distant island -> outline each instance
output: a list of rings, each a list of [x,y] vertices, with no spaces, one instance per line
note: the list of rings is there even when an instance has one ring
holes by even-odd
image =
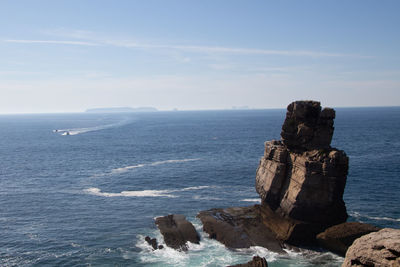
[[[128,107],[111,107],[107,108],[96,108],[88,109],[84,112],[91,113],[120,113],[139,112],[154,112],[158,111],[156,108],[152,107],[140,107],[136,108]]]

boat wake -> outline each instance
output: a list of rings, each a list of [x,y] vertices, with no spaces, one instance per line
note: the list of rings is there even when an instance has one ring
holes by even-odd
[[[76,135],[90,132],[102,130],[112,128],[118,127],[129,124],[132,121],[130,120],[122,120],[122,121],[115,123],[108,124],[91,127],[78,128],[64,129],[56,129],[52,131],[63,136]]]

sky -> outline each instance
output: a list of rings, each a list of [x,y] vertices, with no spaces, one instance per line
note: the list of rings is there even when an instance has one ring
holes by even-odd
[[[322,106],[340,107],[349,106],[400,106],[400,1],[370,1],[366,0],[340,1],[295,1],[205,0],[199,1],[179,0],[125,0],[34,0],[0,0],[0,113],[29,113],[80,112],[89,108],[110,107],[155,107],[161,110],[183,110],[228,109],[245,106],[258,109],[284,108],[292,101],[309,99],[321,101]]]

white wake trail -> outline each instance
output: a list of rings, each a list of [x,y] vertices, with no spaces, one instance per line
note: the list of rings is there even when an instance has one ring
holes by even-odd
[[[91,127],[78,128],[64,129],[57,129],[52,131],[63,136],[76,135],[80,134],[85,133],[102,130],[106,129],[111,128],[119,127],[130,123],[132,121],[130,120],[122,120],[122,121],[115,123],[102,125]]]

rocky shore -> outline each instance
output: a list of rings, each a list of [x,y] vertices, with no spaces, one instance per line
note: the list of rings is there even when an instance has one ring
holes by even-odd
[[[288,106],[285,120],[282,127],[281,140],[265,141],[265,150],[256,172],[255,187],[261,199],[261,204],[248,207],[236,207],[201,211],[197,216],[203,224],[203,230],[212,238],[233,249],[254,246],[261,246],[278,253],[286,253],[283,248],[304,246],[318,248],[322,247],[347,258],[342,266],[400,266],[400,230],[392,229],[381,229],[371,225],[354,222],[346,222],[348,216],[343,198],[349,165],[349,159],[344,151],[331,147],[331,142],[334,131],[335,110],[328,108],[322,109],[320,103],[315,101],[295,101]],[[193,226],[181,215],[169,215],[157,219],[156,223],[163,235],[166,245],[179,250],[187,250],[186,242],[199,243],[199,236]],[[267,266],[265,259],[257,258],[250,262],[240,266]],[[154,248],[158,248],[155,242],[150,240]]]

